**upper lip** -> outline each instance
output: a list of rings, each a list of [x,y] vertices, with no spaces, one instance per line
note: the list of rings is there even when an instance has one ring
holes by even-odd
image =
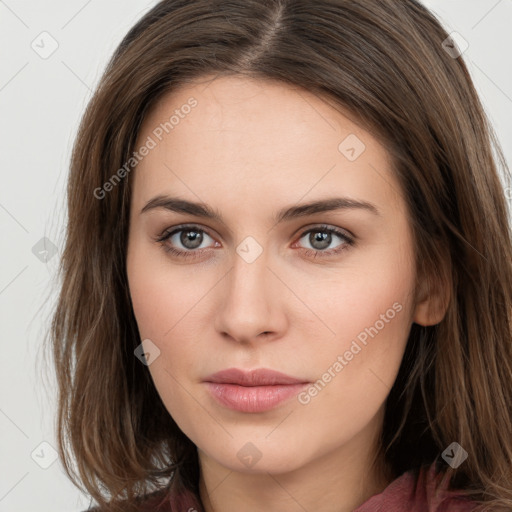
[[[295,378],[274,370],[262,368],[248,371],[236,368],[230,368],[215,373],[205,378],[204,382],[211,382],[229,384],[235,384],[245,386],[260,386],[283,385],[288,385],[306,383],[307,381]]]

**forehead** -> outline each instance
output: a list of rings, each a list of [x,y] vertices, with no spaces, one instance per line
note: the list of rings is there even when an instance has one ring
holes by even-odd
[[[303,89],[279,82],[258,80],[234,76],[206,80],[185,86],[162,97],[145,119],[140,131],[136,147],[146,144],[153,147],[138,163],[134,178],[134,200],[138,207],[154,195],[165,193],[179,194],[194,199],[221,201],[224,207],[243,197],[246,206],[258,208],[276,201],[283,203],[297,202],[304,196],[311,200],[336,192],[363,197],[368,201],[384,203],[389,200],[396,204],[398,186],[393,175],[389,156],[381,144],[352,120],[338,107]]]

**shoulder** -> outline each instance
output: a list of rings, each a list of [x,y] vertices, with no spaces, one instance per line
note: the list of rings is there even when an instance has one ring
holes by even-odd
[[[422,495],[428,504],[433,507],[433,510],[441,512],[472,512],[478,504],[466,497],[464,491],[460,490],[449,490],[450,480],[450,474],[438,471],[435,462],[428,468],[423,468],[420,472],[419,483],[423,488]]]
[[[415,471],[410,471],[403,474],[390,483],[382,492],[372,497],[353,512],[379,512],[383,511],[406,512],[428,511],[433,512],[473,512],[477,504],[465,497],[463,491],[448,490],[449,475],[436,471],[435,463],[428,467],[424,467]]]
[[[155,491],[139,497],[137,500],[138,505],[137,512],[171,512],[171,509],[166,488],[161,490]],[[102,512],[98,505],[83,511],[84,512]]]

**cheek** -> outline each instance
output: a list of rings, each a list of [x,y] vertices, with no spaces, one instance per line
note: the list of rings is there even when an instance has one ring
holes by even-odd
[[[384,245],[342,275],[343,279],[333,278],[323,294],[318,287],[310,299],[312,304],[324,305],[317,311],[323,311],[322,320],[332,330],[324,340],[318,339],[314,347],[309,347],[305,355],[315,366],[315,382],[302,397],[302,403],[311,406],[311,414],[322,414],[321,410],[343,410],[347,414],[366,422],[384,402],[395,380],[400,366],[410,330],[413,306],[412,301],[415,271],[408,244]]]
[[[134,245],[128,249],[127,272],[133,309],[141,340],[149,339],[156,347],[157,356],[148,367],[153,382],[167,410],[181,429],[186,432],[194,432],[194,424],[188,419],[201,417],[204,412],[185,390],[189,387],[184,376],[191,375],[200,357],[200,351],[197,346],[197,340],[201,338],[194,328],[194,323],[190,323],[190,316],[201,295],[197,287],[191,288],[183,278],[184,272],[172,272],[168,265],[163,265],[148,251]],[[182,336],[186,333],[186,339]]]
[[[202,306],[210,289],[215,283],[215,275],[210,279],[194,280],[193,272],[180,265],[173,266],[162,253],[142,243],[135,243],[128,249],[127,266],[127,273],[132,304],[141,340],[150,339],[159,350],[159,357],[148,367],[156,383],[172,380],[172,375],[182,381],[182,375],[190,375],[189,369],[195,367],[197,372],[198,364],[201,360],[201,344],[205,338],[204,331],[205,320],[202,316]]]
[[[151,338],[158,345],[171,335],[174,328],[199,299],[201,291],[189,285],[190,277],[183,272],[183,267],[178,266],[174,272],[170,263],[166,260],[164,250],[160,248],[156,249],[148,244],[135,242],[128,248],[127,263],[127,273],[131,299],[141,338]]]
[[[375,288],[358,303],[354,300],[351,307],[341,311],[330,319],[337,334],[329,340],[319,340],[315,347],[307,347],[302,357],[310,363],[312,384],[297,397],[299,405],[295,420],[306,422],[317,435],[309,434],[325,447],[331,444],[334,449],[339,443],[351,439],[373,422],[384,405],[398,373],[407,341],[410,326],[408,308],[405,303],[406,293],[402,297],[386,288],[382,290]],[[315,443],[313,439],[304,442]]]
[[[398,243],[391,244],[382,243],[366,251],[362,250],[349,259],[346,264],[332,272],[323,279],[305,283],[302,292],[314,311],[317,315],[317,324],[323,324],[321,332],[325,334],[327,343],[320,346],[328,348],[335,346],[337,350],[349,349],[352,341],[357,338],[362,344],[374,337],[384,340],[380,345],[393,345],[400,333],[409,330],[412,314],[415,271],[409,243]]]

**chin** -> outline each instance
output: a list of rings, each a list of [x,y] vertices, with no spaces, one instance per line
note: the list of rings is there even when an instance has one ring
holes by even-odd
[[[203,450],[219,464],[235,472],[252,474],[267,473],[275,474],[291,472],[298,469],[306,463],[308,458],[303,445],[298,443],[302,448],[298,451],[296,442],[290,441],[289,445],[283,445],[282,440],[272,441],[264,438],[268,433],[268,430],[260,437],[234,438],[227,444],[223,446],[217,445],[211,450]]]

